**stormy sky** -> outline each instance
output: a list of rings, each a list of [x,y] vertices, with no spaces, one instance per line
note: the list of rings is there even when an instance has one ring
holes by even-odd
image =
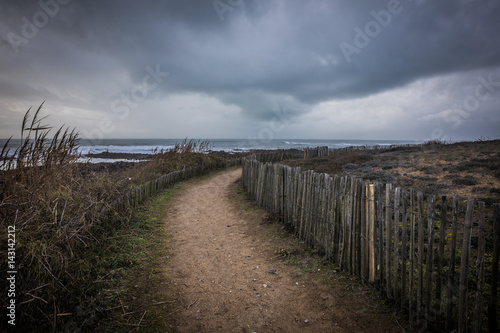
[[[43,111],[51,125],[76,127],[84,138],[259,138],[442,140],[450,141],[500,138],[500,0],[372,0],[368,1],[326,0],[215,0],[89,1],[72,0],[8,1],[2,0],[0,6],[0,138],[18,137],[22,117],[29,107],[37,107],[45,100]]]

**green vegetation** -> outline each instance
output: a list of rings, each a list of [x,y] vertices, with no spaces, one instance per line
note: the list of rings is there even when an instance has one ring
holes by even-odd
[[[143,247],[150,243],[143,233],[154,226],[160,220],[135,218],[130,205],[126,205],[128,191],[134,186],[153,180],[162,175],[183,168],[200,167],[201,172],[225,166],[228,161],[219,155],[199,153],[210,145],[206,142],[184,141],[171,150],[157,152],[152,161],[114,169],[86,163],[78,163],[78,132],[61,126],[49,140],[52,128],[44,123],[46,117],[41,117],[41,105],[34,114],[29,109],[23,120],[21,132],[21,146],[11,154],[5,144],[0,154],[0,222],[2,230],[7,230],[9,226],[15,226],[15,237],[16,301],[16,322],[22,324],[23,331],[58,331],[92,327],[97,323],[97,319],[106,314],[106,305],[110,300],[106,290],[104,279],[114,286],[120,275],[116,270],[132,268],[139,259],[154,257]],[[126,238],[130,246],[141,250],[133,250],[134,256],[128,255],[120,239],[123,231],[135,230],[138,234],[132,238]],[[7,258],[7,238],[2,236],[0,250],[3,258]],[[0,268],[4,272],[8,271],[8,261],[3,259]],[[5,318],[7,310],[4,305],[1,316]],[[8,286],[1,290],[3,295],[7,295]]]
[[[101,310],[102,318],[94,329],[99,332],[128,332],[134,328],[138,328],[143,332],[169,331],[169,325],[173,325],[174,315],[170,298],[172,291],[168,286],[168,277],[162,272],[161,267],[169,258],[169,238],[164,229],[163,217],[172,199],[183,186],[183,182],[163,191],[156,196],[148,200],[132,214],[129,224],[116,231],[116,235],[108,246],[109,250],[103,256],[102,261],[108,263],[109,268],[108,272],[97,280],[106,291],[106,301]]]

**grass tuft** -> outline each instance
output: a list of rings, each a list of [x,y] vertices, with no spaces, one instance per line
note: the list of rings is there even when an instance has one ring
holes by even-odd
[[[16,232],[16,321],[23,324],[24,331],[74,331],[95,326],[102,316],[106,315],[105,307],[108,301],[102,278],[115,271],[134,265],[134,259],[122,253],[123,249],[110,240],[120,237],[120,230],[126,230],[132,225],[141,229],[150,228],[150,221],[131,220],[132,210],[129,205],[125,205],[126,195],[133,187],[153,180],[162,175],[179,169],[206,166],[212,168],[225,166],[227,158],[207,153],[211,143],[184,140],[169,151],[157,151],[152,161],[138,163],[113,169],[87,163],[78,163],[79,135],[76,129],[61,127],[55,130],[46,123],[47,116],[42,116],[43,102],[34,113],[30,108],[24,115],[21,128],[21,144],[13,152],[8,149],[10,139],[0,151],[0,223],[2,230],[7,230],[9,226],[15,226]],[[0,255],[7,259],[7,237],[0,239]],[[5,299],[1,304],[1,316],[6,318],[7,304]],[[6,259],[0,262],[0,269],[4,272],[8,271]],[[7,287],[3,287],[1,292],[7,296]],[[137,238],[136,245],[142,245],[141,241]]]

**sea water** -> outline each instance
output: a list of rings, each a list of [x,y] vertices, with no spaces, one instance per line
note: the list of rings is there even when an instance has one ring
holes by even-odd
[[[326,146],[333,149],[354,146],[384,146],[395,145],[418,144],[423,142],[411,140],[346,140],[296,139],[280,139],[253,141],[245,139],[193,139],[197,142],[208,141],[212,151],[224,151],[230,153],[247,152],[253,150],[297,149],[301,150],[307,147],[311,147]],[[116,153],[147,154],[151,154],[159,150],[167,150],[173,147],[178,143],[182,143],[184,139],[110,139],[94,140],[80,139],[78,150],[82,155],[105,153],[103,152]],[[22,143],[19,139],[13,139],[9,144],[9,148],[13,151]],[[7,140],[0,138],[0,150]],[[92,161],[95,162],[105,162],[108,160],[102,159]]]

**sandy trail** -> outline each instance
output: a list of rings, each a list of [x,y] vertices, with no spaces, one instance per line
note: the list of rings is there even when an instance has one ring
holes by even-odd
[[[364,309],[357,308],[356,302],[346,299],[345,292],[335,292],[335,288],[311,282],[298,277],[293,267],[283,265],[276,257],[271,239],[265,235],[260,218],[266,214],[260,210],[249,212],[239,210],[228,197],[230,187],[241,175],[241,169],[217,173],[203,180],[188,184],[174,200],[167,213],[166,222],[167,233],[171,236],[171,258],[165,270],[176,294],[178,314],[177,331],[182,332],[376,332],[401,332],[396,323],[387,317],[380,323],[380,316]],[[274,268],[278,274],[270,273]]]

